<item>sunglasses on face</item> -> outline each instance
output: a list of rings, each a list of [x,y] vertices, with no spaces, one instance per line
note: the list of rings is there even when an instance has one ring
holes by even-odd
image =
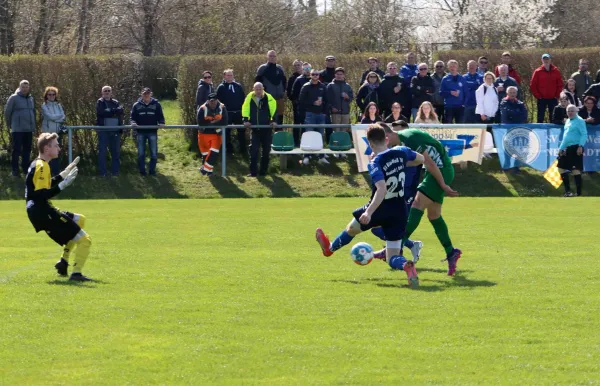
[[[311,76],[318,76],[321,74],[313,74],[315,73],[311,74]]]
[[[426,71],[429,69],[425,68],[420,68],[419,71]]]
[[[488,62],[486,61],[482,61],[478,63],[482,64],[488,64]]]
[[[47,96],[56,96],[56,94],[54,93],[48,93]]]
[[[213,77],[211,76],[204,76],[204,79],[210,79]]]
[[[434,67],[439,68],[444,68],[444,66],[442,65],[437,65]]]

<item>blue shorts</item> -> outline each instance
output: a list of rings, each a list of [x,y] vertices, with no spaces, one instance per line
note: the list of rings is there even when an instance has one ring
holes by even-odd
[[[403,240],[402,239],[405,233],[407,221],[407,216],[406,205],[403,203],[399,205],[386,205],[382,204],[375,212],[372,216],[370,223],[366,225],[360,224],[361,231],[366,231],[372,228],[381,227],[386,240],[393,241]],[[366,211],[368,204],[360,208],[356,209],[353,213],[354,218],[358,221],[362,214]]]

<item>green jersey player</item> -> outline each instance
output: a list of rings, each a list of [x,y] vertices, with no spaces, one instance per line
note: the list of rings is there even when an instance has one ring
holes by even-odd
[[[391,125],[398,135],[399,142],[416,152],[423,154],[426,158],[430,157],[438,167],[446,184],[440,185],[430,173],[426,172],[423,180],[417,189],[417,193],[410,210],[407,227],[404,240],[408,239],[417,228],[426,209],[427,215],[441,244],[445,250],[446,257],[444,261],[448,261],[448,275],[453,276],[456,270],[456,265],[462,254],[462,250],[454,248],[445,222],[442,216],[442,205],[446,194],[450,197],[459,196],[449,185],[454,181],[454,168],[444,146],[429,134],[420,130],[406,128],[407,124],[395,123]]]

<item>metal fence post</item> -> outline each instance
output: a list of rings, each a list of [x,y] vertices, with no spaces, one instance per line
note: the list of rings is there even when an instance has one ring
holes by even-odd
[[[68,152],[69,164],[73,161],[72,146],[72,128],[69,127],[68,130]]]
[[[226,133],[227,127],[224,127],[222,131],[222,147],[221,151],[222,155],[222,177],[226,177],[226,140],[227,136]]]

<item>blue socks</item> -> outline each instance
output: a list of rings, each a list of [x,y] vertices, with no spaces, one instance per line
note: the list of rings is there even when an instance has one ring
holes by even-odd
[[[395,256],[394,256],[390,259],[389,264],[392,269],[403,270],[404,265],[408,261],[402,256],[397,255]]]
[[[376,227],[378,228],[372,228],[371,231],[374,235],[382,240],[386,240],[383,230],[381,227]],[[411,249],[414,245],[413,241],[411,240],[405,240],[407,241],[403,244],[408,248]]]
[[[349,235],[347,231],[345,230],[341,232],[331,244],[330,250],[335,251],[350,243],[353,239],[354,237]]]

